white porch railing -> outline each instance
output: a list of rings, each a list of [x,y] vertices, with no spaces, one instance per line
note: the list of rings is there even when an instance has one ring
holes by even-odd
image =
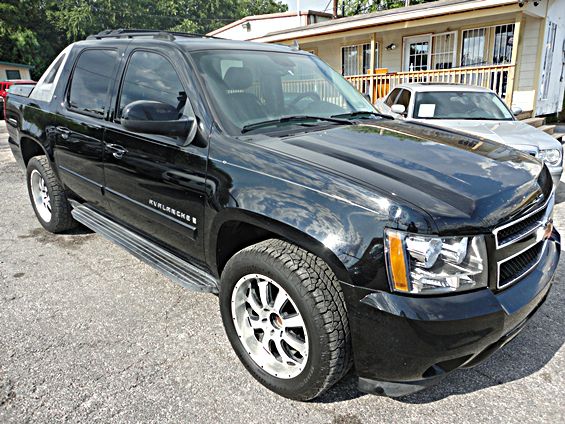
[[[507,104],[511,106],[514,81],[515,65],[494,65],[492,66],[466,67],[438,70],[375,74],[355,75],[345,77],[351,84],[361,92],[370,96],[373,102],[386,95],[397,85],[405,83],[424,82],[457,83],[480,86],[494,90],[497,94],[505,100]]]

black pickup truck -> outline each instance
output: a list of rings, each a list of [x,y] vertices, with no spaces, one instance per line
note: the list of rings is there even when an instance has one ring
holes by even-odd
[[[10,95],[7,101],[9,140],[14,156],[27,170],[27,184],[32,205],[42,226],[55,233],[66,232],[81,223],[106,237],[187,288],[219,294],[221,313],[228,338],[245,367],[259,382],[285,397],[310,400],[334,385],[354,365],[361,391],[396,396],[412,393],[437,382],[455,369],[473,367],[512,339],[546,299],[559,258],[560,238],[552,223],[554,196],[551,175],[541,162],[507,146],[426,125],[400,122],[378,114],[365,98],[316,56],[283,46],[223,40],[178,33],[120,30],[103,32],[66,48],[51,65],[29,97]]]

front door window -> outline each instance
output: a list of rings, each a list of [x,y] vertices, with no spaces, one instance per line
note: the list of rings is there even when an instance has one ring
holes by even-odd
[[[404,71],[424,71],[429,69],[430,57],[430,36],[421,36],[417,37],[410,37],[405,39],[404,46]]]

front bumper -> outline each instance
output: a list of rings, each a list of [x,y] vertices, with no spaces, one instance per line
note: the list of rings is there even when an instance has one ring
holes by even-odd
[[[560,255],[560,235],[554,230],[539,264],[521,280],[505,290],[496,293],[487,288],[467,293],[436,297],[412,297],[348,286],[344,286],[349,314],[356,370],[359,377],[359,387],[361,391],[395,397],[413,393],[436,383],[455,369],[470,367],[478,364],[515,337],[547,297]]]

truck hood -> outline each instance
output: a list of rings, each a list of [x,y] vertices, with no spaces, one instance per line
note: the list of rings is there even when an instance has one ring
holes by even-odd
[[[541,195],[548,196],[552,188],[551,178],[541,163],[527,155],[504,145],[443,130],[433,126],[395,121],[373,120],[357,125],[336,127],[328,130],[302,134],[267,141],[269,148],[299,160],[308,162],[347,179],[352,184],[359,184],[385,195],[393,201],[398,200],[428,214],[436,224],[440,234],[467,232],[471,234],[485,231],[528,208]]]
[[[501,143],[523,150],[530,150],[525,146],[531,146],[536,151],[539,149],[561,149],[561,144],[555,139],[548,134],[528,124],[518,121],[495,121],[473,120],[432,120],[427,123],[444,128],[462,131],[477,136]]]

